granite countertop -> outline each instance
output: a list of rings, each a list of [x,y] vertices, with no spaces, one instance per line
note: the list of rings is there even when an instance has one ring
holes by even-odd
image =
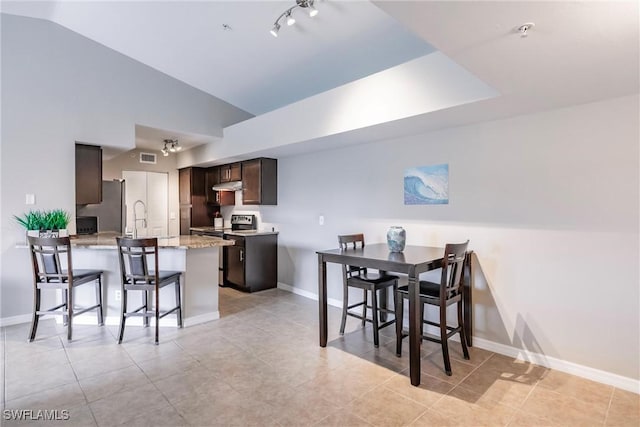
[[[191,227],[190,230],[197,232],[222,232],[229,235],[247,236],[260,235],[269,235],[278,234],[278,231],[254,230],[232,230],[229,228],[217,228],[210,226],[205,226],[201,227]]]
[[[234,244],[234,242],[211,236],[185,235],[180,236],[158,237],[158,246],[162,248],[194,249],[215,247],[230,246]],[[102,249],[117,249],[115,237],[122,235],[118,233],[105,232],[91,235],[79,235],[71,239],[72,246],[87,248]]]
[[[229,232],[232,230],[229,228],[218,228],[211,226],[201,226],[199,227],[191,227],[190,229],[191,231],[202,232],[214,232],[212,231],[219,232]]]

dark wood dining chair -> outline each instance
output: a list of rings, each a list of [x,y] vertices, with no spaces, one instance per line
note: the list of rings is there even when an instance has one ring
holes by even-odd
[[[182,309],[180,283],[181,271],[159,271],[158,252],[158,243],[157,238],[146,238],[136,239],[117,237],[121,278],[121,291],[122,289],[120,327],[118,339],[118,343],[122,342],[127,317],[143,317],[143,323],[145,327],[149,327],[149,320],[152,316],[155,320],[155,344],[159,344],[159,320],[169,314],[176,312],[177,316],[177,326],[182,329]],[[160,313],[159,299],[160,289],[172,284],[175,286],[175,300],[176,306]],[[142,291],[142,306],[130,311],[127,304],[129,291]],[[150,304],[152,291],[154,295],[154,303]]]
[[[463,316],[463,271],[469,241],[459,244],[446,244],[442,263],[440,283],[425,281],[419,281],[420,291],[421,315],[422,323],[438,327],[440,332],[439,337],[425,334],[421,331],[422,338],[434,342],[441,344],[446,375],[452,376],[448,347],[448,339],[459,332],[464,358],[469,360],[469,355],[466,343]],[[396,356],[401,356],[402,339],[407,335],[402,327],[404,299],[408,299],[408,286],[402,286],[395,291],[396,340]],[[439,307],[439,321],[435,322],[424,320],[424,305],[431,305]],[[453,304],[457,304],[457,326],[447,326],[447,307]]]
[[[72,255],[69,237],[51,238],[44,238],[28,236],[28,241],[32,261],[34,289],[34,306],[29,341],[34,341],[40,316],[47,315],[63,315],[63,323],[67,328],[67,339],[72,341],[72,330],[73,318],[90,310],[97,310],[98,325],[102,326],[104,322],[102,298],[102,270],[72,269]],[[81,308],[75,307],[75,288],[86,283],[95,283],[96,299],[96,304],[89,307]],[[42,289],[49,290],[62,290],[62,303],[54,307],[45,310],[41,310]]]
[[[379,347],[379,330],[394,323],[395,321],[395,311],[387,309],[386,307],[379,307],[378,302],[378,291],[382,290],[385,292],[391,286],[395,292],[397,288],[398,280],[397,276],[390,275],[380,272],[373,272],[364,267],[343,265],[343,302],[342,317],[340,329],[340,334],[343,335],[346,324],[346,319],[348,315],[362,320],[363,328],[367,322],[371,322],[373,326],[374,342],[375,347]],[[350,235],[339,235],[338,238],[340,247],[342,251],[356,250],[365,246],[364,234],[354,234]],[[349,305],[349,287],[363,289],[364,297],[363,301]],[[379,317],[380,313],[394,314],[394,319],[381,324]],[[359,306],[363,307],[361,315],[350,310]],[[371,318],[367,318],[367,307],[372,310]],[[371,292],[371,306],[368,302],[368,293]]]

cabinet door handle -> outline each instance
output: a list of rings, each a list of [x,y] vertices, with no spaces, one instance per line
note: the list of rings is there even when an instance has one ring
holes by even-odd
[[[239,254],[240,260],[240,262],[242,262],[244,257],[243,256],[243,250],[240,250]]]

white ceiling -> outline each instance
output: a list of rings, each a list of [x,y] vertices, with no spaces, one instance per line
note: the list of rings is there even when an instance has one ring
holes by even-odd
[[[204,91],[252,114],[258,115],[407,61],[434,51],[429,45],[368,1],[316,1],[318,15],[310,19],[305,9],[297,8],[292,12],[298,23],[290,27],[282,20],[278,39],[269,34],[274,22],[282,12],[295,4],[295,0],[279,1],[58,1],[30,2],[2,1],[3,12],[48,19]]]
[[[310,18],[299,9],[296,13],[298,23],[292,27],[283,26],[277,39],[268,34],[276,17],[295,2],[291,1],[109,2],[2,2],[2,12],[49,19],[252,113],[260,114],[398,64],[438,49],[502,94],[497,98],[391,123],[379,127],[379,131],[364,130],[351,136],[343,135],[343,142],[395,135],[540,111],[636,93],[639,89],[639,1],[413,1],[317,1],[318,17]],[[205,142],[201,137],[137,126],[137,145],[156,144],[156,139],[177,138],[187,147]],[[525,22],[535,22],[536,26],[526,38],[521,38],[514,29]],[[224,31],[221,24],[228,24],[233,30]]]

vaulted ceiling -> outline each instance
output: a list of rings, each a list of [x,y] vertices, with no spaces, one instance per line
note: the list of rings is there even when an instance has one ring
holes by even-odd
[[[502,94],[496,98],[429,115],[419,120],[425,127],[447,126],[539,111],[635,93],[639,90],[639,38],[637,1],[446,1],[344,1],[316,0],[317,16],[310,18],[303,8],[294,9],[296,24],[290,27],[283,21],[277,39],[269,33],[277,17],[296,2],[291,1],[200,1],[140,2],[120,1],[84,2],[50,1],[42,2],[2,1],[2,12],[51,20],[171,76],[256,115],[262,114],[438,50],[448,56]],[[139,128],[139,143],[164,136],[186,138],[186,145],[209,142],[207,138]],[[536,23],[526,38],[516,28],[527,21]]]

